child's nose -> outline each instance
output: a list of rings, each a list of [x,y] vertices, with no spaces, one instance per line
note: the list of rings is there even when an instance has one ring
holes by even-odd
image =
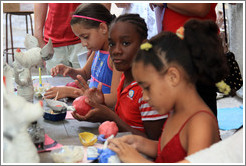
[[[88,43],[84,41],[81,41],[83,47],[87,47],[88,45]]]
[[[122,49],[120,45],[121,44],[116,44],[114,51],[115,55],[116,54],[122,53]]]
[[[148,102],[150,99],[148,95],[144,92],[143,93],[143,100]]]

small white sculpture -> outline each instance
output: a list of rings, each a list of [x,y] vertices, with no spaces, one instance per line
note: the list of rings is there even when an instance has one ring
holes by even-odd
[[[27,50],[26,52],[21,52],[19,49],[15,50],[14,57],[15,55],[15,60],[13,64],[15,81],[17,84],[17,94],[24,97],[27,101],[33,102],[34,89],[31,74],[31,68],[34,66],[38,66],[42,65],[42,60],[48,60],[52,58],[54,53],[53,46],[51,39],[49,39],[49,42],[41,49],[38,45],[38,40],[33,36],[29,34],[27,34],[24,43]]]
[[[3,162],[8,163],[36,163],[41,161],[37,152],[37,149],[32,141],[31,137],[27,130],[28,126],[33,122],[42,117],[44,111],[39,103],[35,104],[28,102],[22,97],[14,94],[12,77],[13,75],[11,67],[4,63],[4,68],[3,72],[4,76],[4,84],[2,89],[3,91],[3,133]]]

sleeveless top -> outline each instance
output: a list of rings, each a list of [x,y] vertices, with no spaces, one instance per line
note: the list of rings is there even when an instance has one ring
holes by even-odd
[[[201,112],[204,112],[209,114],[213,117],[214,117],[216,121],[217,121],[214,115],[211,113],[210,112],[201,110],[201,111],[195,113],[186,120],[179,130],[169,142],[164,146],[162,150],[161,149],[161,137],[159,138],[158,147],[157,157],[155,161],[157,163],[174,163],[184,159],[187,155],[187,153],[185,149],[182,146],[180,139],[180,133],[184,127],[191,118],[197,114]],[[166,123],[168,119],[164,122],[163,128],[164,129]]]
[[[96,52],[93,61],[91,69],[91,77],[89,86],[90,88],[98,86],[99,82],[102,82],[102,91],[105,95],[106,94],[110,93],[111,85],[113,70],[110,66],[109,64],[109,60],[110,56],[108,51],[104,51],[101,50],[97,51]]]

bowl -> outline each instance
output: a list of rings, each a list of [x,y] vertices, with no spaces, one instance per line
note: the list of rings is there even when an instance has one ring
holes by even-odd
[[[56,149],[52,150],[50,153],[51,156],[54,162],[59,163],[75,163],[82,162],[84,157],[84,148],[81,146],[74,146],[69,145]]]
[[[44,98],[44,100],[49,107],[56,113],[59,113],[67,111],[67,109],[68,105],[64,102],[56,100],[50,99],[48,99]]]
[[[60,121],[65,119],[67,112],[66,111],[61,113],[54,113],[53,110],[50,109],[50,110],[44,112],[43,118],[47,120],[54,121]]]
[[[83,133],[79,133],[79,138],[82,145],[86,146],[90,146],[94,145],[97,141],[97,136],[95,134],[88,132],[81,132]]]

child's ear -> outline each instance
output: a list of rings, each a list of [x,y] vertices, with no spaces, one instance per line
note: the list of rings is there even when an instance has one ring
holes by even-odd
[[[101,31],[104,35],[106,35],[108,31],[108,27],[107,24],[103,23],[100,23],[99,27]]]
[[[169,67],[168,71],[167,72],[168,79],[172,86],[174,87],[178,85],[180,81],[181,76],[180,75],[180,71],[175,67]]]

